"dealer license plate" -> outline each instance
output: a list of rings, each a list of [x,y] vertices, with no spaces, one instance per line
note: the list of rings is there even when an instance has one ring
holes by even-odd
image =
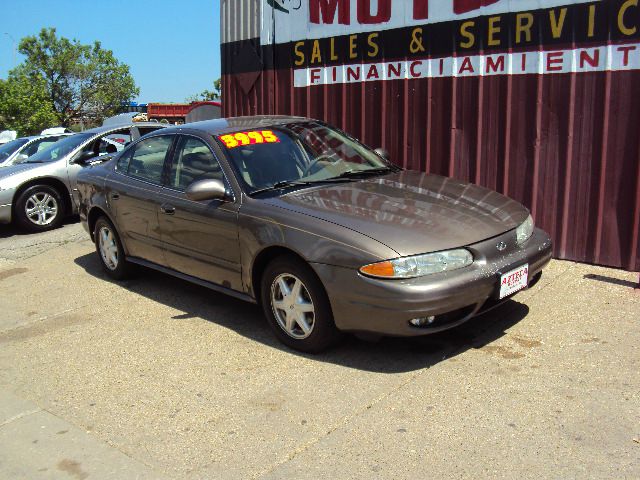
[[[527,286],[528,272],[528,263],[501,275],[500,284],[500,299],[512,294],[513,293],[526,287]]]

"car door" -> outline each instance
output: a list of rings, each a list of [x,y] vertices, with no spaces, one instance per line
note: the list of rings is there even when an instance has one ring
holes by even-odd
[[[76,163],[76,160],[86,153],[91,152],[96,158],[111,153],[115,153],[124,149],[126,145],[132,141],[131,133],[129,128],[123,128],[118,130],[106,132],[98,137],[88,142],[77,152],[69,160],[67,166],[67,175],[70,189],[72,193],[72,198],[76,205],[79,205],[80,200],[77,185],[77,175],[86,165],[82,163]],[[118,141],[110,140],[111,138],[119,140]]]
[[[220,179],[230,188],[218,161],[209,146],[200,138],[187,135],[180,135],[175,147],[165,187],[160,191],[161,203],[159,213],[159,223],[167,264],[170,268],[231,289],[241,290],[240,257],[237,222],[238,206],[234,201],[213,200],[209,201],[194,201],[187,199],[184,192],[187,186],[195,181],[205,179]]]
[[[133,146],[118,159],[114,174],[110,175],[105,187],[107,199],[116,219],[116,226],[130,256],[141,258],[165,266],[165,261],[158,220],[161,187],[166,160],[171,150],[175,135],[161,135],[144,139]]]

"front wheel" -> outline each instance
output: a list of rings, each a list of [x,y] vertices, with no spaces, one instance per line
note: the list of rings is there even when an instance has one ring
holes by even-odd
[[[60,193],[54,188],[48,185],[35,185],[28,188],[19,195],[16,201],[15,211],[16,221],[25,229],[32,232],[40,232],[53,229],[59,226],[62,222],[64,215],[64,204]]]
[[[334,323],[330,304],[323,286],[312,270],[302,262],[290,257],[280,257],[268,265],[262,278],[261,289],[261,297],[263,309],[271,327],[280,341],[292,348],[303,352],[316,353],[326,349],[337,341],[340,335]]]
[[[129,276],[130,266],[126,260],[123,248],[117,232],[111,223],[104,217],[100,217],[95,224],[95,239],[96,249],[104,271],[111,277],[117,280],[122,280]]]

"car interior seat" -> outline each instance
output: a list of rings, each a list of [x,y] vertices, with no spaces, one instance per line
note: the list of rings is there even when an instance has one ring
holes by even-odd
[[[222,179],[222,172],[218,163],[209,152],[194,152],[183,155],[179,175],[179,186],[185,188],[191,183],[199,180],[208,179]]]

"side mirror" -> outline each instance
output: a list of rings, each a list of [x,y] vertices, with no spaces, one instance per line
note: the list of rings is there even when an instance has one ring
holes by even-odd
[[[115,155],[116,154],[112,154],[108,153],[107,154],[103,154],[98,156],[99,157],[93,157],[91,162],[88,163],[94,164],[103,163],[108,161],[112,159]]]
[[[386,149],[379,147],[374,150],[375,153],[384,159],[388,161],[390,160],[390,156],[388,151]]]
[[[96,157],[95,153],[93,151],[87,150],[88,151],[83,151],[78,154],[73,160],[71,163],[77,164],[81,164],[81,165],[86,163],[91,159]]]
[[[222,181],[217,179],[207,179],[203,180],[199,180],[189,184],[185,191],[186,197],[191,200],[196,201],[216,200],[215,199],[223,200],[227,199],[226,187]]]

